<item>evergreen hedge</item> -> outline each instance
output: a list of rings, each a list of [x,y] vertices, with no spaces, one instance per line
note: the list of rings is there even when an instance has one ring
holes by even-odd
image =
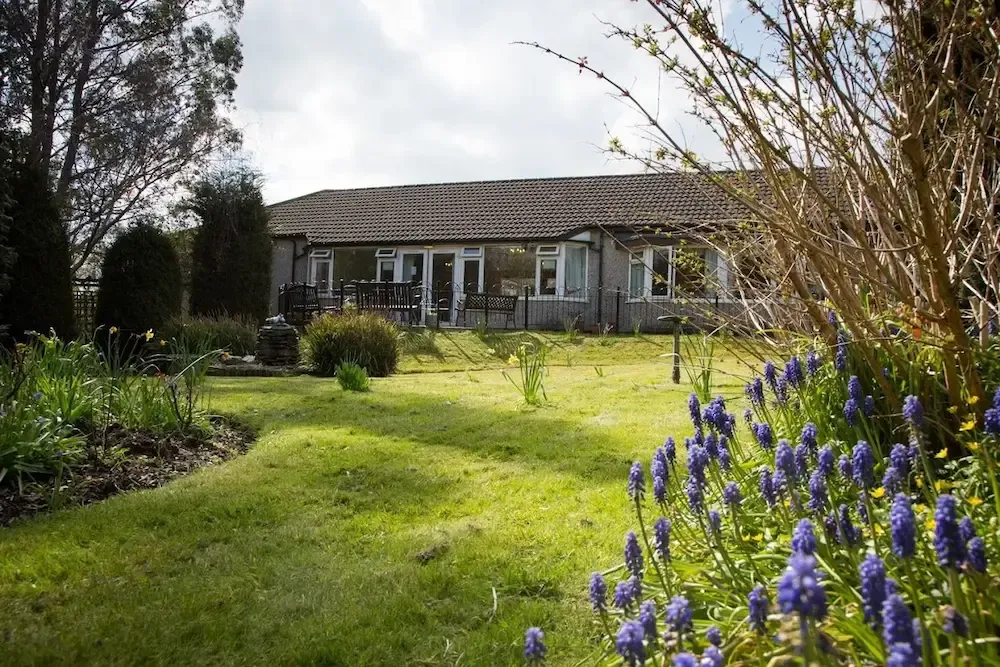
[[[180,264],[175,250],[168,237],[154,226],[144,223],[132,227],[116,240],[106,254],[103,265],[96,314],[96,323],[109,327],[117,327],[126,333],[141,333],[151,329],[156,333],[169,321],[180,314],[182,286]]]

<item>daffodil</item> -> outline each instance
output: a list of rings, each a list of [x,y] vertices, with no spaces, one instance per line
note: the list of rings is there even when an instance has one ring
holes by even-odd
[[[973,496],[969,498],[968,497],[967,502],[974,507],[981,505],[984,502],[983,499],[977,496]]]
[[[973,430],[976,426],[976,416],[972,416],[960,426],[960,431],[966,431]]]
[[[927,530],[929,531],[933,531],[936,527],[936,521],[933,519],[928,519],[924,524]]]
[[[935,458],[939,459],[943,459],[947,458],[948,454],[947,448],[942,448],[935,456]]]
[[[149,329],[144,335],[147,342],[151,340],[154,336],[152,329]]]
[[[884,487],[879,487],[872,492],[872,496],[875,498],[880,498],[884,497],[886,492]]]
[[[939,480],[935,482],[935,488],[937,492],[941,493],[946,491],[951,488],[951,484],[945,480]]]
[[[978,442],[970,442],[967,446],[970,451],[974,452],[978,451],[980,446]]]
[[[516,354],[511,354],[506,362],[511,365],[515,365],[518,364],[519,360]]]
[[[967,403],[970,405],[976,405],[979,401],[980,399],[978,395],[973,395],[968,398]]]

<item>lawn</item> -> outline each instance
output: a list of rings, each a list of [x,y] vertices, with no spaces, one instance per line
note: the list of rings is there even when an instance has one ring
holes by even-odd
[[[371,394],[346,394],[332,380],[307,377],[217,379],[212,386],[213,408],[243,417],[260,429],[260,441],[245,457],[201,471],[154,491],[129,494],[86,508],[62,511],[0,532],[0,628],[2,664],[318,664],[327,665],[518,664],[524,628],[538,624],[547,631],[552,664],[572,664],[591,655],[595,645],[585,592],[589,573],[620,562],[621,543],[630,518],[623,490],[629,462],[648,456],[667,434],[687,434],[686,385],[670,385],[664,338],[605,340],[554,336],[546,406],[528,409],[501,373],[503,351],[518,335],[481,342],[470,334],[441,334],[434,339],[435,351],[407,355],[399,375],[374,382]],[[742,393],[742,383],[720,376],[719,390],[728,397]],[[724,370],[740,371],[732,356],[720,360]]]

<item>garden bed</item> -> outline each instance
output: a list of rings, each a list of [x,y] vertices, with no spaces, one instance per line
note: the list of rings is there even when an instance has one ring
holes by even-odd
[[[84,461],[66,469],[58,493],[54,493],[56,480],[52,479],[37,483],[27,482],[20,489],[11,479],[0,488],[0,527],[53,508],[86,505],[128,491],[159,487],[176,478],[188,474],[201,467],[229,460],[247,452],[255,439],[255,434],[248,428],[220,417],[212,417],[213,432],[206,437],[179,434],[157,436],[148,431],[126,429],[116,426],[92,436],[88,442]]]

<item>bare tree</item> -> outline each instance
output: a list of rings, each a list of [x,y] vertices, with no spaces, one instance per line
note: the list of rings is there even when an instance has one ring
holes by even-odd
[[[866,17],[856,3],[821,0],[776,0],[766,5],[754,0],[739,3],[750,17],[730,31],[712,0],[647,0],[651,23],[636,28],[608,25],[609,34],[650,55],[692,100],[694,117],[705,123],[725,150],[726,160],[713,162],[696,154],[679,133],[662,126],[646,103],[585,59],[570,58],[537,44],[531,44],[600,78],[644,117],[646,131],[657,142],[651,154],[635,153],[614,137],[609,150],[657,170],[690,170],[741,204],[747,213],[735,226],[722,226],[715,238],[752,267],[780,289],[782,305],[795,305],[830,339],[837,335],[817,294],[832,303],[873,367],[873,347],[885,338],[887,327],[898,326],[941,353],[951,400],[959,405],[963,391],[982,400],[984,391],[974,357],[976,341],[970,332],[1000,312],[1000,227],[998,223],[997,110],[1000,99],[998,17],[995,5],[967,0],[923,2],[879,2]],[[763,46],[743,46],[739,37],[743,30],[763,36]]]
[[[238,136],[220,110],[231,104],[242,56],[235,26],[242,14],[242,0],[0,0],[0,68],[0,114],[9,117],[27,136],[27,150],[33,162],[50,174],[65,215],[76,268],[82,266],[111,230],[156,205],[181,174],[217,148],[238,141]]]

